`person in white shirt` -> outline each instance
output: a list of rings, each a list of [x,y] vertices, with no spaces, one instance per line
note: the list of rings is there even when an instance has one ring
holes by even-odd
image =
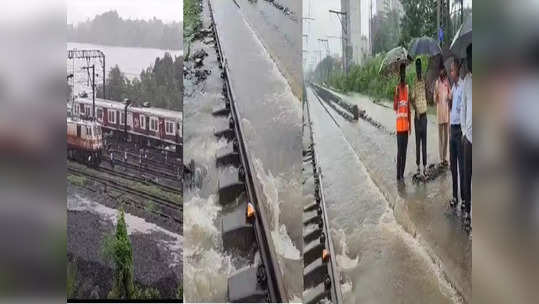
[[[466,58],[468,70],[464,80],[461,113],[461,126],[463,135],[462,139],[463,155],[463,195],[462,200],[463,216],[465,220],[465,226],[470,229],[471,225],[471,220],[470,216],[471,210],[471,189],[472,167],[472,94],[473,96],[472,87],[472,44],[470,44],[466,50],[467,56]]]

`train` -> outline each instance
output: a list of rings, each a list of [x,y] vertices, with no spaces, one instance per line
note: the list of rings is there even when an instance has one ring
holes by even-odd
[[[97,168],[102,160],[103,142],[101,126],[95,121],[76,119],[78,118],[67,117],[67,154],[68,158],[78,161]]]
[[[151,146],[173,151],[181,155],[182,151],[182,120],[183,116],[182,112],[154,107],[148,106],[137,106],[128,102],[121,102],[97,98],[95,100],[95,114],[96,120],[102,128],[103,132],[115,136],[125,137],[128,142],[133,142],[143,145]],[[91,98],[83,97],[78,97],[72,100],[71,113],[74,117],[91,120],[93,104]]]

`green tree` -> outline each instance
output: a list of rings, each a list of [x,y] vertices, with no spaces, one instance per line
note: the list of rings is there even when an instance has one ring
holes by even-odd
[[[374,54],[382,53],[388,51],[393,48],[396,47],[399,42],[400,34],[400,21],[399,11],[396,9],[390,9],[389,0],[384,1],[385,8],[382,14],[375,16],[373,22],[373,50]]]
[[[131,299],[135,297],[134,275],[133,264],[133,257],[131,243],[128,236],[123,210],[121,210],[118,219],[116,227],[116,233],[106,238],[104,243],[103,252],[106,259],[113,264],[114,269],[113,276],[113,286],[108,296],[111,299]]]
[[[132,20],[122,19],[116,11],[109,11],[102,14],[95,16],[94,19],[74,25],[68,25],[67,30],[67,36],[69,41],[95,43],[107,45],[133,47],[146,47],[177,50],[183,48],[183,44],[182,33],[183,27],[181,23],[175,22],[166,24],[154,17],[152,20]]]
[[[141,105],[145,102],[150,102],[152,106],[175,110],[181,110],[183,94],[182,82],[183,80],[183,61],[181,57],[173,58],[167,51],[163,58],[157,57],[155,60],[154,65],[147,68],[140,73],[140,77],[129,81],[117,66],[110,70],[107,80],[107,99],[118,101],[123,101],[124,98],[128,98],[136,104]],[[102,87],[98,86],[97,97],[102,97]]]
[[[407,46],[414,37],[428,36],[435,38],[437,37],[437,1],[427,0],[416,0],[414,1],[401,1],[405,13],[401,20],[401,36],[399,44]]]

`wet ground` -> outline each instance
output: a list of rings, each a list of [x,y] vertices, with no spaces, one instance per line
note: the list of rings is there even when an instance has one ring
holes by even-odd
[[[301,160],[301,114],[299,101],[293,94],[287,81],[239,8],[233,1],[211,1],[223,50],[230,72],[229,78],[241,118],[241,123],[254,170],[256,187],[270,223],[273,249],[278,255],[281,272],[285,273],[284,281],[290,298],[300,298],[302,290],[302,265],[300,255],[302,240],[302,228],[300,219],[302,212],[302,197],[300,180]],[[224,211],[218,202],[217,191],[217,178],[219,171],[215,164],[215,154],[219,148],[227,146],[225,140],[218,141],[212,134],[226,124],[226,119],[212,116],[213,108],[225,106],[221,95],[222,83],[214,46],[204,44],[205,38],[191,44],[192,52],[203,47],[209,55],[204,58],[204,68],[210,71],[205,80],[199,83],[188,75],[184,77],[185,95],[185,138],[184,158],[186,163],[193,159],[202,174],[201,187],[185,191],[185,223],[186,243],[185,288],[187,301],[226,301],[227,277],[247,263],[223,252],[220,221]],[[204,0],[203,29],[210,25],[207,5]],[[189,70],[193,63],[186,62],[185,66]]]
[[[78,268],[78,279],[81,289],[77,297],[86,298],[90,297],[91,292],[95,290],[100,298],[106,298],[111,286],[112,276],[111,269],[103,259],[102,251],[103,241],[107,234],[114,233],[119,210],[106,206],[105,198],[96,193],[68,183],[67,192],[67,225],[68,237],[67,241],[68,251],[71,261],[76,261]],[[161,298],[175,298],[177,287],[182,283],[182,269],[183,265],[182,256],[183,238],[180,234],[172,232],[142,218],[126,212],[125,218],[128,232],[132,245],[135,282],[144,286],[158,288]]]
[[[412,184],[411,176],[415,171],[415,138],[409,139],[405,187],[398,188],[396,182],[396,139],[382,128],[377,128],[367,121],[348,122],[329,107],[324,108],[312,94],[312,90],[308,88],[308,98],[310,102],[313,127],[326,188],[326,197],[335,246],[338,252],[337,263],[344,276],[343,295],[347,303],[451,303],[471,300],[471,237],[463,231],[459,217],[445,207],[451,196],[450,174],[446,173],[429,183],[420,185]],[[345,96],[344,101],[357,104],[376,120],[389,130],[393,129],[392,109],[371,103],[367,98],[359,96],[349,98]],[[437,135],[434,131],[433,118],[429,116],[428,152],[430,162],[438,158]]]

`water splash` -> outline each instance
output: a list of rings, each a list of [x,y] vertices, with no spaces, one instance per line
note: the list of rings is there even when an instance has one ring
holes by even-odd
[[[218,218],[221,212],[222,208],[217,202],[217,195],[211,195],[207,198],[201,198],[196,194],[184,204],[184,233],[186,237],[184,252],[184,287],[186,300],[194,302],[201,301],[219,301],[226,299],[227,285],[227,278],[235,271],[231,257],[222,252],[222,241],[220,237],[220,231],[216,224]]]
[[[344,229],[341,228],[336,231],[340,239],[339,243],[341,250],[340,254],[337,254],[336,259],[337,265],[340,271],[345,271],[353,269],[357,266],[359,260],[359,256],[356,256],[353,260],[348,254],[348,245],[346,239],[346,235]]]
[[[288,233],[285,224],[281,225],[279,221],[281,212],[278,189],[280,189],[284,184],[283,179],[273,176],[271,172],[265,172],[262,163],[259,158],[254,158],[254,166],[258,180],[262,183],[263,192],[266,198],[267,205],[269,208],[269,214],[271,226],[271,231],[272,239],[275,249],[280,256],[289,259],[296,260],[300,260],[300,252],[294,245]]]

